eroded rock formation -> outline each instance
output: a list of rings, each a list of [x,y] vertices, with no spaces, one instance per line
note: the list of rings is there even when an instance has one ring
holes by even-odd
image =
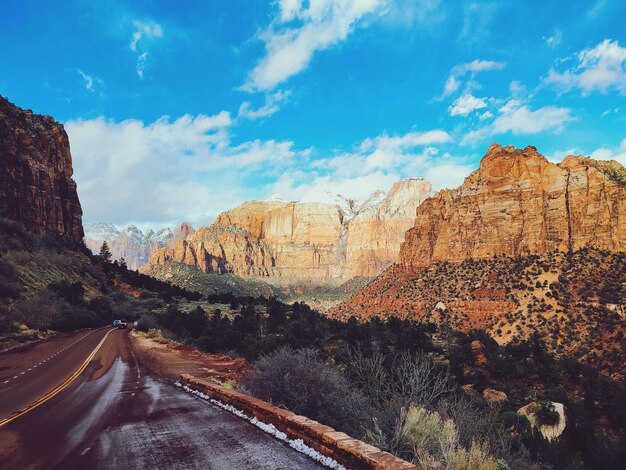
[[[374,277],[396,261],[401,243],[403,242],[405,233],[414,223],[416,209],[432,191],[432,185],[423,179],[413,178],[399,181],[393,185],[388,195],[378,204],[370,205],[359,212],[349,224],[347,251],[347,261],[350,271],[350,276],[357,276]]]
[[[283,200],[252,201],[220,214],[212,226],[199,230],[187,240],[157,252],[150,258],[149,264],[162,264],[170,260],[197,266],[205,272],[232,273],[240,275],[275,276],[298,279],[349,278],[356,276],[375,276],[395,261],[405,232],[413,224],[415,209],[431,191],[430,183],[414,178],[396,183],[389,193],[377,192],[367,201],[358,207],[354,202],[337,196],[335,203],[301,202],[287,202]]]
[[[616,162],[600,162],[584,157],[569,156],[559,165],[551,163],[531,146],[521,149],[493,144],[481,162],[479,169],[470,174],[459,188],[441,191],[435,196],[426,200],[418,209],[414,227],[408,231],[400,252],[399,262],[406,268],[419,268],[427,266],[433,261],[461,261],[468,258],[487,258],[496,255],[514,256],[519,254],[574,250],[584,247],[592,247],[614,251],[626,251],[626,187],[610,175],[623,167]]]
[[[49,116],[38,115],[29,110],[19,109],[0,95],[0,216],[20,223],[37,235],[47,234],[60,236],[71,241],[79,242],[83,239],[82,211],[78,197],[75,183],[72,178],[73,171],[68,137],[62,125]]]
[[[353,317],[363,321],[376,317],[384,319],[396,317],[444,325],[465,332],[477,329],[486,331],[502,344],[537,333],[548,339],[549,351],[593,361],[609,373],[621,378],[623,359],[614,360],[595,344],[600,337],[605,346],[613,341],[618,317],[606,313],[608,309],[619,311],[625,299],[618,286],[623,281],[626,251],[626,170],[618,162],[602,162],[583,157],[567,157],[558,165],[548,161],[531,146],[522,150],[493,144],[474,173],[457,189],[441,191],[417,207],[415,226],[408,231],[397,262],[359,292],[327,312],[330,316],[343,320]],[[475,361],[482,362],[479,342],[472,344]],[[569,327],[559,329],[552,326],[564,324]]]

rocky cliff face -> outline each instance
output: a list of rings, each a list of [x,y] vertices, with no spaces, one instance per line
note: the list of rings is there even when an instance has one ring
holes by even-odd
[[[551,163],[530,146],[522,150],[493,144],[481,162],[479,169],[469,175],[460,188],[442,191],[419,206],[414,225],[407,233],[400,252],[399,261],[405,268],[422,268],[434,261],[461,261],[468,258],[486,258],[498,255],[513,256],[520,254],[575,250],[585,247],[592,247],[614,251],[626,251],[626,186],[612,174],[624,170],[617,162],[598,162],[588,158],[570,156],[558,165]]]
[[[619,314],[626,304],[625,291],[619,287],[624,281],[626,248],[626,169],[617,163],[570,156],[558,165],[549,162],[531,146],[522,150],[493,144],[477,168],[457,189],[441,191],[417,207],[414,227],[407,231],[397,262],[350,299],[329,310],[328,314],[342,320],[397,317],[443,324],[460,331],[485,330],[503,344],[517,337],[526,338],[536,331],[549,339],[549,348],[559,354],[568,354],[590,361],[598,341],[613,345],[624,324]],[[623,368],[623,358],[614,361],[606,355],[603,368],[615,374]]]
[[[60,236],[71,241],[80,242],[83,237],[82,214],[75,183],[72,179],[73,170],[68,138],[63,126],[50,117],[33,114],[31,110],[19,109],[0,95],[0,216],[19,222],[32,232],[39,235],[48,234]]]
[[[404,239],[404,234],[414,223],[416,209],[432,191],[432,185],[423,179],[413,178],[400,181],[394,184],[387,196],[378,203],[364,207],[359,212],[349,223],[347,250],[347,261],[350,271],[350,276],[357,276],[374,277],[396,261],[400,246]]]
[[[105,223],[91,223],[85,225],[85,236],[84,241],[87,247],[95,254],[99,253],[103,242],[107,241],[114,260],[124,259],[130,269],[137,269],[146,264],[151,255],[159,249],[168,246],[173,246],[178,242],[184,240],[195,231],[189,223],[183,223],[171,230],[168,226],[157,231],[149,230],[145,233],[132,224],[119,231],[113,224]]]
[[[342,197],[325,198],[336,202],[287,202],[283,200],[252,201],[220,214],[212,226],[198,231],[186,241],[177,243],[174,247],[160,250],[150,258],[149,264],[163,264],[170,260],[197,266],[205,272],[232,273],[240,275],[275,276],[297,279],[315,279],[348,278],[355,276],[374,276],[395,261],[405,230],[412,225],[416,208],[431,190],[430,184],[420,179],[409,179],[397,183],[388,194],[377,192],[361,206]]]

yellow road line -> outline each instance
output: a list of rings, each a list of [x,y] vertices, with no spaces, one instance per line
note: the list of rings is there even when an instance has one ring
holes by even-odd
[[[73,374],[55,388],[28,406],[8,417],[0,420],[0,427],[1,427],[38,407],[58,394],[74,381],[85,369],[104,343],[110,333],[116,329],[114,328],[107,332],[100,342],[83,363]]]

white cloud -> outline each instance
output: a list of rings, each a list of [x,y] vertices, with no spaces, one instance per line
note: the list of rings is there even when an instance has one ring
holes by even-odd
[[[589,10],[587,13],[588,18],[589,18],[593,20],[595,19],[602,14],[605,9],[607,5],[607,0],[597,0]]]
[[[506,63],[502,62],[486,60],[475,60],[468,63],[459,64],[453,68],[453,73],[460,75],[464,74],[467,72],[471,72],[475,73],[479,72],[501,70],[506,66]]]
[[[450,135],[443,130],[415,131],[400,135],[383,134],[362,140],[346,151],[335,151],[326,156],[313,149],[297,149],[292,141],[258,140],[233,142],[234,127],[237,123],[227,111],[213,115],[183,116],[174,120],[165,116],[150,124],[132,119],[118,122],[102,118],[70,121],[65,124],[72,145],[75,173],[86,221],[107,221],[121,225],[132,221],[161,226],[187,220],[199,224],[206,224],[220,212],[250,199],[262,199],[278,192],[292,200],[314,196],[324,189],[362,200],[376,189],[387,189],[401,177],[432,175],[437,185],[457,185],[463,162],[440,152],[440,148],[451,141]]]
[[[614,107],[616,108],[610,108],[606,110],[602,113],[602,117],[615,113],[615,114],[619,113],[620,109],[619,107]]]
[[[520,82],[516,80],[514,80],[510,82],[509,86],[509,90],[512,97],[518,99],[523,96],[527,95],[527,90],[525,85],[524,85]]]
[[[469,2],[464,5],[463,26],[459,34],[459,38],[467,43],[474,43],[485,38],[488,34],[490,30],[489,25],[497,9],[497,3],[491,2]]]
[[[239,117],[253,120],[268,117],[279,111],[280,105],[288,101],[292,91],[279,91],[267,94],[265,98],[265,104],[257,109],[252,109],[251,103],[247,101],[243,102],[240,106],[238,114]]]
[[[521,105],[517,100],[511,100],[500,109],[500,114],[494,121],[492,125],[494,133],[501,133],[510,132],[514,134],[534,134],[545,131],[561,131],[565,123],[573,120],[570,109],[553,106],[545,106],[533,111],[527,105]]]
[[[598,149],[591,153],[590,157],[599,160],[614,160],[626,166],[626,139],[621,141],[618,149],[612,148],[602,147]]]
[[[461,144],[472,144],[494,135],[509,133],[516,135],[528,135],[543,132],[560,132],[566,123],[574,120],[571,109],[554,106],[546,106],[533,110],[518,100],[512,99],[498,110],[498,114],[491,123],[481,128],[473,130],[467,133],[462,140]]]
[[[446,165],[449,169],[459,167],[458,162],[447,154],[439,156],[439,146],[451,141],[451,136],[441,129],[424,132],[412,132],[402,135],[389,135],[385,134],[365,139],[355,146],[353,150],[314,160],[305,168],[300,167],[288,169],[276,181],[269,184],[266,189],[267,194],[281,194],[292,200],[314,200],[321,192],[339,193],[358,200],[363,200],[375,190],[380,189],[387,190],[394,182],[403,177],[431,175],[437,178],[436,185],[454,185],[458,183],[457,172],[450,172],[447,179],[444,170],[438,171],[439,165]]]
[[[265,54],[249,74],[241,89],[251,92],[271,90],[308,67],[316,52],[327,49],[344,41],[352,34],[357,27],[366,25],[373,21],[377,21],[395,26],[400,25],[413,28],[418,25],[424,29],[432,28],[445,19],[446,13],[440,0],[276,0],[277,10],[268,27],[257,36],[265,43]]]
[[[442,7],[442,0],[385,0],[385,5],[384,10],[381,15],[381,20],[385,23],[395,26],[415,27],[417,25],[424,29],[432,29],[438,26],[446,17],[446,9]]]
[[[132,36],[132,40],[129,46],[132,51],[137,51],[140,40],[143,38],[149,39],[154,38],[161,38],[163,35],[163,29],[161,25],[157,23],[149,21],[134,21],[135,31]]]
[[[104,85],[104,81],[100,78],[86,74],[84,71],[79,68],[77,71],[78,73],[84,81],[85,87],[89,92],[95,92],[96,88],[100,88]]]
[[[543,37],[546,43],[549,47],[555,48],[561,43],[563,35],[562,31],[558,28],[556,28],[553,34],[547,37]]]
[[[149,55],[148,51],[154,39],[162,38],[164,31],[162,25],[149,20],[138,20],[133,22],[134,30],[131,37],[131,41],[129,45],[130,50],[137,54],[137,61],[136,70],[139,77],[143,78]]]
[[[306,68],[316,51],[325,49],[345,40],[364,18],[379,11],[384,4],[384,0],[316,0],[305,3],[301,1],[287,0],[279,0],[279,15],[273,20],[269,28],[260,37],[265,42],[266,54],[251,72],[243,88],[249,91],[261,91],[270,90]]]
[[[444,98],[454,93],[459,90],[462,84],[462,78],[469,74],[469,78],[468,82],[469,86],[465,88],[467,93],[471,90],[467,89],[473,87],[472,83],[476,74],[482,72],[500,70],[506,66],[506,63],[502,62],[486,60],[475,60],[468,63],[462,63],[457,65],[452,68],[444,86],[444,90],[441,97]]]
[[[280,0],[279,4],[281,21],[285,22],[293,20],[296,16],[300,10],[302,6],[302,0]]]
[[[70,138],[79,193],[87,221],[108,221],[122,225],[131,220],[153,221],[162,225],[183,220],[205,223],[220,212],[252,196],[254,191],[242,181],[253,174],[260,178],[278,174],[305,153],[295,151],[290,141],[256,140],[233,144],[230,139],[231,116],[226,111],[212,116],[184,116],[172,121],[167,116],[147,125],[140,120],[112,121],[102,118],[66,122],[66,129]]]
[[[457,78],[452,75],[450,75],[446,81],[445,85],[444,86],[443,96],[448,96],[456,92],[459,88],[461,84],[461,83]]]
[[[578,63],[573,67],[560,73],[552,68],[544,79],[545,83],[552,84],[565,92],[578,87],[586,96],[595,90],[605,93],[613,89],[617,90],[621,95],[626,95],[626,48],[620,46],[618,42],[606,39],[594,47],[582,50],[576,56]]]
[[[425,178],[432,183],[434,189],[450,188],[449,189],[455,188],[462,184],[464,179],[476,168],[474,165],[467,165],[462,163],[446,162],[440,162],[427,169],[424,175]]]
[[[473,111],[487,107],[487,104],[483,98],[478,98],[470,94],[464,94],[457,99],[448,109],[449,114],[452,116],[465,116],[469,114]]]
[[[398,173],[378,171],[366,173],[361,175],[345,176],[324,175],[307,173],[306,175],[299,171],[285,171],[275,182],[267,186],[265,190],[266,194],[280,194],[288,200],[313,202],[323,200],[323,193],[340,194],[358,201],[364,201],[374,191],[378,189],[387,190],[402,177]]]

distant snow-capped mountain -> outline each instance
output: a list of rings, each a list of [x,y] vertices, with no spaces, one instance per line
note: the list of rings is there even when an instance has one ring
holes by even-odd
[[[95,254],[99,253],[102,243],[106,240],[114,260],[124,259],[130,269],[137,269],[147,262],[151,254],[158,249],[185,239],[196,230],[188,223],[183,223],[173,228],[165,227],[155,231],[149,228],[145,233],[134,225],[129,225],[121,229],[110,223],[95,222],[84,225],[85,236],[84,240],[87,247]]]

